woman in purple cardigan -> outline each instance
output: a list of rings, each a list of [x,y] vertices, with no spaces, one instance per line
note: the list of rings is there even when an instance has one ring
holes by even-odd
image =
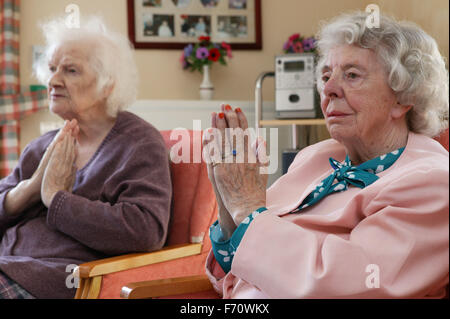
[[[48,86],[49,106],[51,111],[66,121],[62,130],[47,133],[33,141],[25,148],[14,171],[0,182],[0,298],[74,298],[75,289],[66,285],[69,266],[124,253],[155,250],[162,247],[167,236],[172,191],[167,151],[160,133],[149,123],[124,110],[136,98],[137,72],[129,42],[125,37],[106,30],[102,22],[92,18],[78,28],[68,28],[62,19],[49,22],[43,27],[47,42],[46,55],[35,68],[37,77]]]

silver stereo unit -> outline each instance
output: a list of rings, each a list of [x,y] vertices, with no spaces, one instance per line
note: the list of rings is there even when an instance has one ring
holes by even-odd
[[[315,75],[314,53],[300,53],[298,54],[291,54],[279,55],[275,57],[275,105],[277,118],[315,118],[321,116],[321,112],[317,108],[318,100],[314,81]]]

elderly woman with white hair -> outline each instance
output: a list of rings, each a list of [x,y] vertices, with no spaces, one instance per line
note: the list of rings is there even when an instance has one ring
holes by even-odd
[[[66,121],[62,129],[49,132],[31,142],[24,150],[14,171],[0,182],[0,298],[72,298],[76,294],[73,285],[66,286],[67,266],[125,253],[149,251],[161,248],[165,242],[169,221],[172,190],[167,152],[162,136],[152,125],[124,109],[134,101],[137,88],[137,72],[131,47],[126,37],[107,30],[98,18],[91,18],[79,28],[67,28],[62,18],[45,23],[43,30],[47,41],[46,54],[35,70],[38,78],[48,86],[49,106],[52,112]]]
[[[258,140],[253,150],[244,150],[246,158],[253,154],[260,160],[255,162],[231,163],[227,155],[224,162],[214,160],[215,152],[225,145],[218,145],[218,139],[205,138],[204,144],[210,156],[209,173],[219,204],[219,220],[209,228],[213,248],[207,260],[207,273],[216,290],[226,298],[437,298],[444,297],[448,284],[449,258],[449,184],[448,151],[432,138],[448,127],[448,73],[435,41],[417,26],[382,16],[379,28],[366,28],[366,14],[358,12],[339,16],[321,28],[318,44],[319,53],[317,84],[321,99],[321,106],[331,138],[301,150],[289,168],[288,172],[266,190],[267,176],[258,172],[264,162],[265,142]],[[224,134],[227,128],[247,128],[247,120],[241,110],[225,105],[218,114],[212,113],[212,126]],[[236,149],[227,152],[231,158],[240,149],[238,143]]]

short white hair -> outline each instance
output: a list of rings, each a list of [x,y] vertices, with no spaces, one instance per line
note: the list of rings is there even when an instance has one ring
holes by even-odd
[[[46,43],[43,56],[33,66],[35,75],[42,84],[47,85],[49,79],[51,75],[48,64],[54,51],[61,46],[68,42],[79,41],[81,42],[88,41],[93,44],[92,50],[89,54],[89,64],[97,75],[97,88],[100,93],[106,86],[113,85],[113,89],[107,100],[107,113],[111,116],[116,117],[118,112],[123,110],[129,106],[136,100],[138,81],[138,74],[134,56],[133,48],[128,38],[119,33],[108,30],[100,17],[92,16],[80,21],[80,27],[71,27],[66,22],[65,18],[60,17],[41,24]]]
[[[318,92],[322,92],[324,86],[321,80],[321,71],[330,50],[337,45],[349,44],[373,50],[385,66],[388,76],[388,84],[394,91],[400,104],[413,106],[407,115],[408,126],[411,131],[432,137],[436,136],[448,127],[449,107],[449,78],[444,59],[439,52],[437,42],[418,26],[410,22],[398,21],[391,17],[380,15],[380,24],[378,28],[366,26],[367,13],[358,11],[340,15],[322,26],[318,36],[318,49],[320,54],[316,76]]]

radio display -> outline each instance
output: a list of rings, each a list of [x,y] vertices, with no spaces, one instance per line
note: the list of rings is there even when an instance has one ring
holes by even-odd
[[[284,62],[284,71],[287,72],[295,72],[304,71],[304,67],[305,65],[304,61],[293,61],[291,62]]]

